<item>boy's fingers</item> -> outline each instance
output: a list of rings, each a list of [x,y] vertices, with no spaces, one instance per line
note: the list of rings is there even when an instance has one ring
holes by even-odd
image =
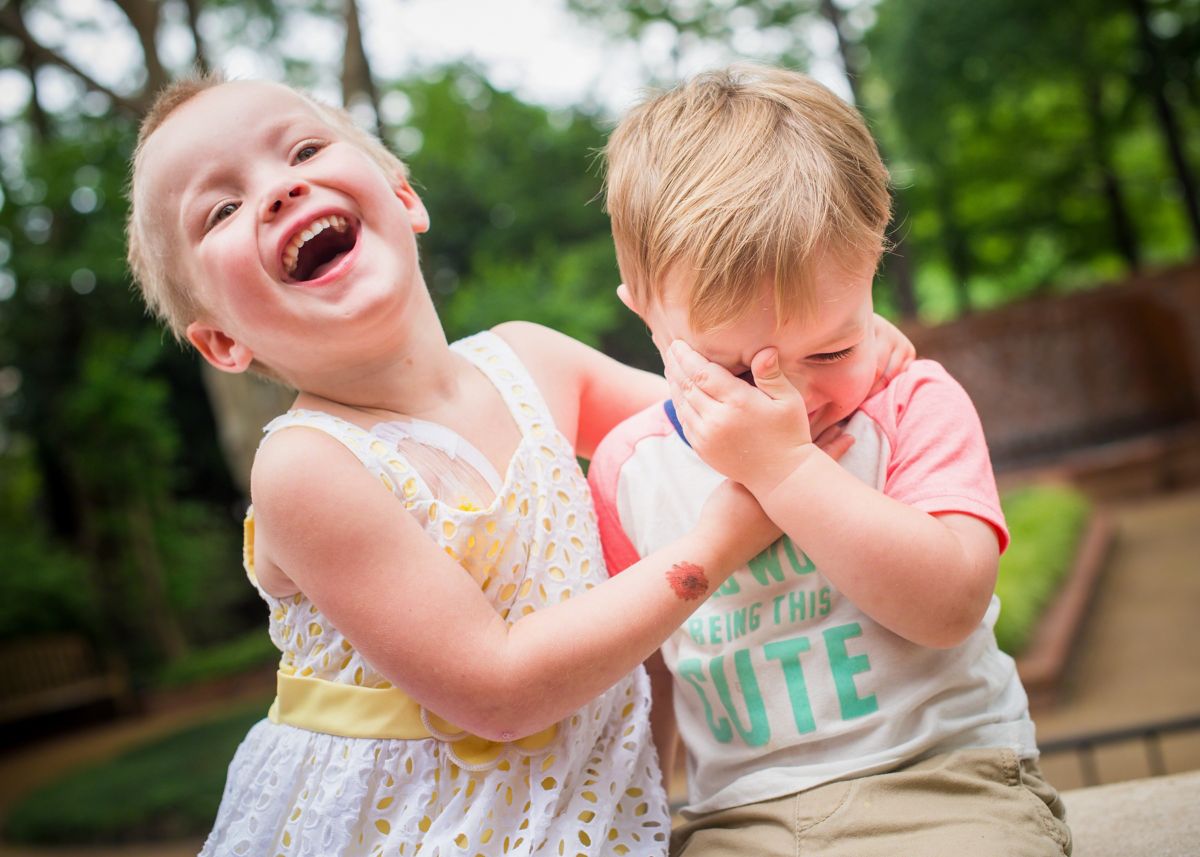
[[[687,404],[697,413],[702,409],[709,399],[706,393],[694,385],[689,377],[682,373],[673,355],[668,351],[664,364],[664,374],[667,381],[671,398],[676,403],[677,412],[681,405]]]
[[[701,390],[716,401],[724,401],[730,396],[736,393],[740,385],[737,379],[721,366],[706,359],[681,340],[674,340],[668,350],[677,363],[681,372],[689,381],[691,385]]]
[[[685,399],[673,398],[676,415],[689,441],[693,440],[697,435],[701,420],[693,405]]]

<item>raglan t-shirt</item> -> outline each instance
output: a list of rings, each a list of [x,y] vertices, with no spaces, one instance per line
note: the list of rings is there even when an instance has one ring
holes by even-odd
[[[785,536],[732,575],[661,648],[674,679],[673,702],[678,726],[688,752],[689,815],[785,796],[831,781],[884,771],[923,756],[965,748],[1010,748],[1023,758],[1037,757],[1034,728],[1013,660],[998,649],[992,630],[1001,605],[995,595],[980,625],[959,646],[939,650],[914,644],[883,627],[844,597],[798,545]],[[980,422],[967,394],[938,363],[919,359],[849,417],[844,427],[856,440],[840,464],[868,485],[909,506],[931,514],[965,512],[993,526],[1002,550],[1009,541]],[[673,423],[668,403],[653,406],[622,423],[599,445],[589,471],[609,571],[614,574],[692,529],[707,498],[724,478],[702,462]]]

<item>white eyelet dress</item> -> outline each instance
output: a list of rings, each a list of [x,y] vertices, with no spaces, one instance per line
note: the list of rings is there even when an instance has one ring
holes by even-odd
[[[281,600],[262,593],[271,610],[270,635],[281,651],[280,694],[269,718],[253,727],[232,760],[218,816],[201,857],[332,857],[336,855],[466,855],[665,855],[671,826],[649,727],[649,683],[640,667],[556,726],[516,743],[495,743],[469,735],[421,707],[382,677],[301,593]],[[476,582],[496,611],[510,622],[597,586],[606,577],[591,498],[569,442],[560,434],[524,366],[500,338],[486,331],[452,345],[496,384],[523,435],[495,496],[485,508],[456,496],[436,496],[387,430],[367,431],[331,415],[313,411],[291,411],[266,426],[266,435],[294,425],[323,430],[347,446]],[[246,565],[253,581],[253,509],[247,516]],[[373,707],[357,707],[365,696]]]

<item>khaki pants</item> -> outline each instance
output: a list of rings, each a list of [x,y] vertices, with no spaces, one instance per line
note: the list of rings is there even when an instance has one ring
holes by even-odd
[[[935,756],[890,772],[819,786],[801,793],[708,814],[676,828],[670,844],[672,857],[776,857],[978,857],[1062,857],[1071,853],[1071,837],[1058,794],[1042,777],[1035,761],[1020,761],[1011,750],[964,750]]]

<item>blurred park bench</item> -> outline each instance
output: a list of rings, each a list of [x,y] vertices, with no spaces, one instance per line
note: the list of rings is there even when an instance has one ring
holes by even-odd
[[[122,668],[101,656],[86,638],[78,634],[58,634],[0,643],[0,722],[6,725],[18,721],[106,702],[123,711],[133,709],[134,698],[128,675]]]

